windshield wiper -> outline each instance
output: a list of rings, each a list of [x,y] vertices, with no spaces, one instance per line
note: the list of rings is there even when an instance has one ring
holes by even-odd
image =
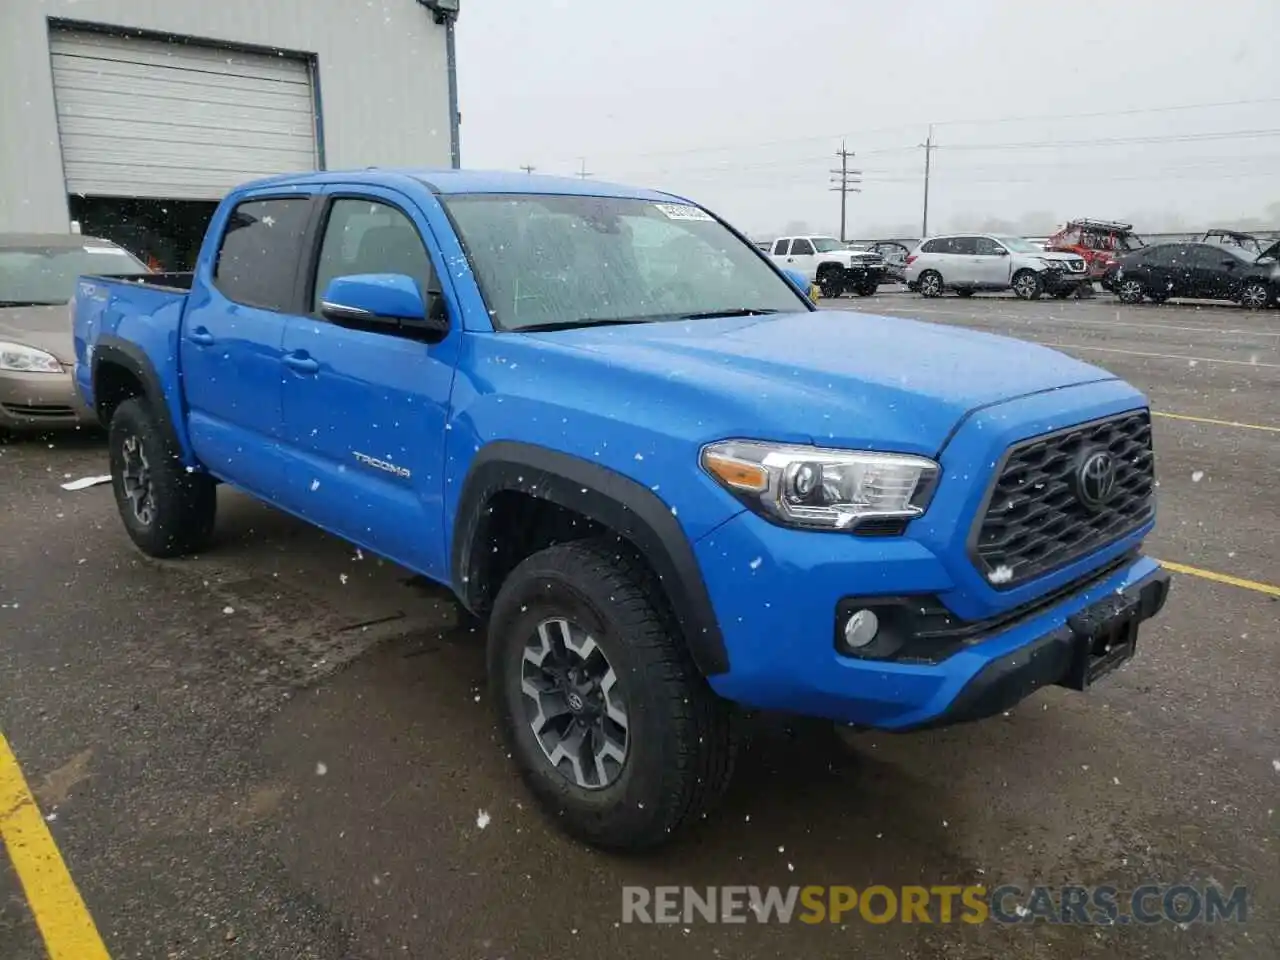
[[[652,322],[656,317],[634,317],[632,318],[583,318],[572,320],[550,321],[511,328],[515,332],[540,332],[561,330],[592,326],[628,325]]]
[[[712,311],[708,311],[682,315],[679,319],[686,320],[738,317],[777,314],[780,310],[769,308],[757,308],[741,307]]]

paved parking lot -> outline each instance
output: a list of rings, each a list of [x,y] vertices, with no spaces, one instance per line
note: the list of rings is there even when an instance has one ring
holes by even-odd
[[[0,446],[0,731],[7,737],[112,958],[380,958],[802,958],[1273,958],[1280,954],[1280,594],[1280,508],[1273,490],[1280,464],[1280,312],[1174,305],[1127,308],[1110,301],[930,300],[892,293],[839,306],[984,329],[1056,345],[1140,385],[1154,405],[1162,517],[1149,552],[1183,568],[1165,613],[1145,629],[1135,661],[1086,696],[1049,689],[1005,716],[967,727],[905,736],[839,735],[825,724],[761,717],[722,814],[677,846],[645,857],[610,857],[569,843],[537,814],[506,761],[490,721],[480,643],[444,592],[277,513],[224,491],[217,550],[183,562],[147,561],[128,545],[106,486],[65,493],[63,479],[103,472],[104,450],[98,437],[49,438]],[[1246,924],[1098,928],[1055,925],[681,925],[620,925],[622,884],[886,884],[1108,884],[1121,888],[1185,881],[1250,887]],[[0,857],[0,958],[23,960],[44,956],[29,904]]]

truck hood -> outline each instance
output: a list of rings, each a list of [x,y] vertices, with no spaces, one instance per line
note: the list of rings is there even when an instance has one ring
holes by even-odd
[[[0,307],[0,340],[34,347],[52,354],[63,364],[73,364],[75,359],[69,307],[65,304],[18,307]]]
[[[696,390],[700,397],[699,419],[711,432],[748,429],[765,438],[804,437],[817,444],[932,454],[941,448],[957,423],[971,410],[1034,393],[1115,378],[1107,372],[1046,347],[958,327],[852,312],[819,311],[751,317],[585,328],[532,335],[565,348],[597,354],[619,375],[628,370],[642,374],[650,397],[655,397],[653,380]]]

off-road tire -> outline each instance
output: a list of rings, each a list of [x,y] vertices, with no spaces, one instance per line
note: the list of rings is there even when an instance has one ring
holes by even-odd
[[[865,282],[859,284],[855,287],[855,291],[858,295],[863,297],[872,296],[877,293],[879,284],[878,282]]]
[[[921,273],[918,282],[919,291],[923,297],[928,298],[940,297],[944,291],[943,277],[935,270],[927,270]]]
[[[181,463],[179,452],[146,401],[140,398],[132,398],[120,403],[112,416],[108,433],[108,449],[113,491],[125,529],[137,547],[150,556],[162,558],[179,556],[200,550],[211,539],[216,516],[216,482],[206,474],[190,472]],[[152,506],[150,522],[140,520],[125,489],[125,447],[133,439],[146,457],[152,493]]]
[[[828,299],[836,299],[842,296],[846,288],[844,280],[839,271],[835,269],[829,269],[818,276],[817,281],[822,297]]]
[[[651,576],[623,542],[608,538],[555,545],[526,558],[503,582],[491,613],[487,649],[489,682],[502,733],[524,781],[546,811],[567,833],[591,845],[614,849],[644,849],[664,843],[681,828],[704,816],[720,799],[730,779],[736,755],[738,718],[732,705],[716,696],[698,671]],[[526,644],[544,621],[560,617],[586,628],[617,674],[628,719],[626,758],[614,782],[587,790],[552,766],[528,720],[521,686]]]
[[[1031,301],[1040,299],[1044,291],[1043,279],[1033,270],[1023,268],[1016,273],[1011,280],[1011,286],[1016,296],[1022,299]]]

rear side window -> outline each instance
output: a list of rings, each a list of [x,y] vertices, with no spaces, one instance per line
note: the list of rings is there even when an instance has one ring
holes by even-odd
[[[920,248],[921,253],[937,253],[942,252],[942,245],[944,241],[936,239],[925,242]]]
[[[773,251],[773,255],[786,255],[789,240],[781,239],[776,241]]]
[[[310,197],[286,198],[249,201],[239,204],[229,217],[219,251],[215,269],[215,285],[228,298],[240,303],[280,312],[293,310],[297,264],[311,205]]]

